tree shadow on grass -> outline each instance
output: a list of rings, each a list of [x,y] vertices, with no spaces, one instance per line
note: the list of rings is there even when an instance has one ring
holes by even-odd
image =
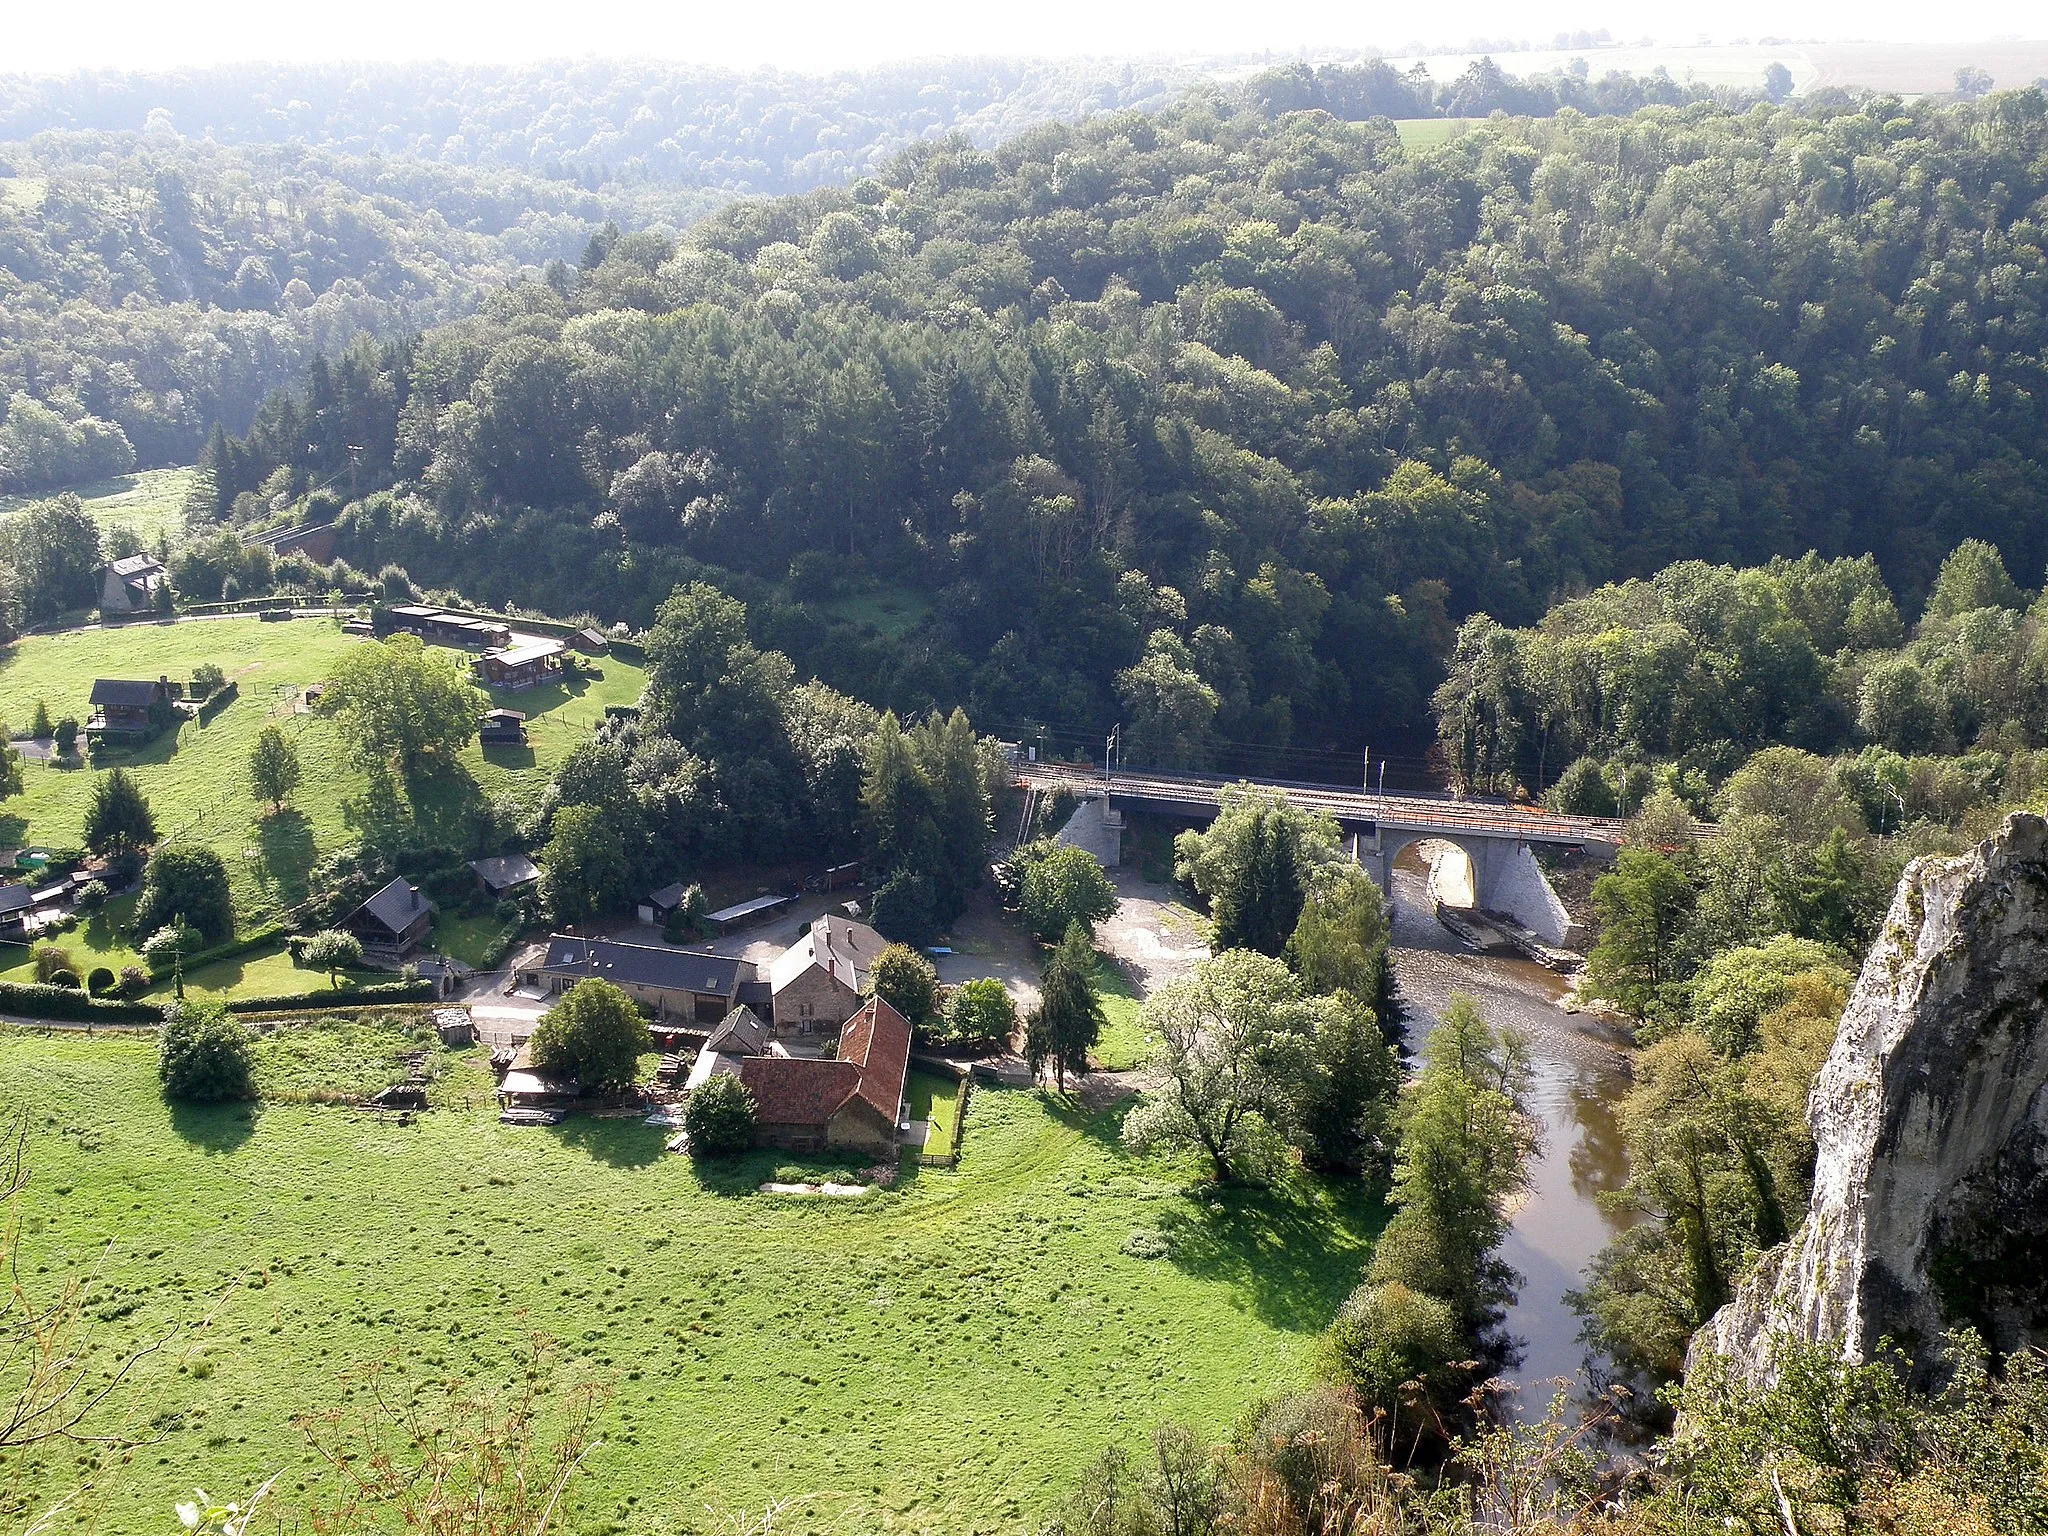
[[[532,768],[537,763],[533,746],[525,744],[493,743],[482,745],[481,752],[486,761],[498,767],[513,771]]]
[[[258,1105],[251,1103],[198,1104],[174,1101],[169,1106],[172,1127],[179,1137],[197,1149],[213,1154],[232,1154],[253,1136],[259,1117]]]
[[[674,1133],[646,1125],[641,1118],[598,1118],[589,1115],[573,1114],[552,1130],[557,1140],[609,1166],[620,1168],[642,1168],[662,1157],[666,1140]]]
[[[1385,1220],[1384,1204],[1363,1185],[1316,1180],[1294,1174],[1273,1190],[1244,1187],[1205,1188],[1163,1215],[1160,1226],[1172,1245],[1172,1263],[1185,1274],[1228,1284],[1248,1298],[1256,1315],[1269,1325],[1303,1333],[1323,1329],[1360,1279],[1371,1241]]]
[[[306,815],[294,808],[286,808],[263,818],[258,824],[258,841],[262,854],[262,866],[267,879],[274,884],[286,904],[296,904],[308,894],[308,877],[317,854],[313,831]]]

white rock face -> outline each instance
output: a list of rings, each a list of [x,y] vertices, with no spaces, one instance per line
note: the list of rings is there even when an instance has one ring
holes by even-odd
[[[1847,1358],[1867,1361],[1887,1336],[1916,1359],[1922,1377],[1938,1374],[1941,1331],[1969,1321],[2004,1348],[2048,1333],[2048,846],[2048,821],[2019,813],[1990,841],[1957,859],[1917,859],[1903,875],[1882,933],[1868,956],[1807,1110],[1818,1153],[1808,1216],[1789,1244],[1767,1256],[1693,1343],[1692,1360],[1706,1350],[1727,1356],[1755,1380],[1769,1380],[1774,1336],[1840,1343]]]

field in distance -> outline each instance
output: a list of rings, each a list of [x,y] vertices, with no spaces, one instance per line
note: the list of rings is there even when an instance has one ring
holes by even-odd
[[[417,1374],[503,1382],[533,1329],[560,1341],[571,1373],[600,1375],[613,1389],[573,1528],[651,1534],[710,1525],[704,1507],[759,1510],[770,1496],[802,1496],[777,1529],[967,1533],[1035,1527],[1107,1442],[1134,1444],[1164,1415],[1222,1434],[1252,1400],[1306,1380],[1314,1342],[1367,1259],[1380,1208],[1357,1186],[1296,1177],[1274,1194],[1191,1186],[1195,1168],[1133,1162],[1118,1144],[1119,1110],[1086,1115],[1025,1091],[975,1094],[958,1171],[905,1168],[898,1188],[847,1202],[761,1196],[754,1185],[785,1169],[767,1152],[699,1172],[639,1120],[576,1119],[553,1131],[499,1127],[474,1052],[448,1053],[440,1099],[456,1104],[472,1084],[476,1107],[435,1110],[407,1127],[304,1104],[169,1110],[159,1097],[149,1042],[0,1032],[0,1119],[22,1111],[34,1127],[24,1269],[95,1257],[107,1244],[96,1341],[108,1351],[221,1310],[145,1368],[132,1414],[162,1431],[107,1487],[103,1536],[159,1533],[194,1484],[229,1498],[282,1471],[273,1499],[296,1504],[322,1486],[291,1416],[340,1401],[342,1372],[367,1360],[404,1359]]]
[[[133,529],[145,547],[154,548],[160,534],[181,535],[184,528],[184,507],[196,470],[190,466],[139,471],[72,489],[104,533],[120,525]],[[34,501],[48,499],[63,492],[47,492],[32,496],[0,497],[0,517]]]

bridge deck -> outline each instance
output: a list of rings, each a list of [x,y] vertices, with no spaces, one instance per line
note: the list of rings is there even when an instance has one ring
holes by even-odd
[[[1327,813],[1341,823],[1501,838],[1511,837],[1524,842],[1617,845],[1624,839],[1625,820],[1569,816],[1505,802],[1455,800],[1424,795],[1383,794],[1287,781],[1251,781],[1261,788],[1278,790],[1304,809]],[[1015,782],[1021,787],[1095,794],[1107,789],[1112,797],[1170,809],[1214,810],[1222,790],[1245,780],[1217,776],[1118,771],[1109,777],[1085,768],[1038,764],[1021,768]]]

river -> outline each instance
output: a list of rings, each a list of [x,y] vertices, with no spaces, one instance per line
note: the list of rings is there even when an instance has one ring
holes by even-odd
[[[1490,1023],[1515,1027],[1528,1042],[1532,1071],[1530,1106],[1540,1121],[1542,1138],[1526,1199],[1516,1214],[1501,1254],[1524,1277],[1505,1321],[1515,1351],[1504,1374],[1522,1388],[1515,1407],[1521,1417],[1541,1416],[1559,1377],[1587,1387],[1586,1352],[1577,1337],[1580,1321],[1563,1296],[1581,1283],[1586,1265],[1618,1229],[1617,1220],[1598,1205],[1597,1195],[1620,1188],[1626,1180],[1626,1157],[1611,1110],[1631,1081],[1624,1037],[1592,1016],[1566,1013],[1560,1005],[1567,984],[1557,974],[1520,957],[1470,953],[1436,920],[1426,890],[1428,870],[1417,845],[1396,860],[1392,938],[1394,962],[1407,1012],[1408,1044],[1417,1053],[1453,992],[1470,994]]]

